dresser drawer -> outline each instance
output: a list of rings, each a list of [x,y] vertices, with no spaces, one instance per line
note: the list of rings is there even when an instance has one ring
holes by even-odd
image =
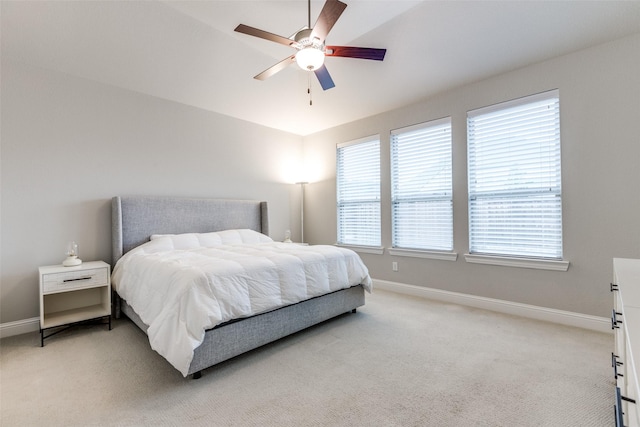
[[[86,269],[43,274],[42,278],[43,282],[43,293],[46,294],[67,291],[73,289],[78,289],[95,287],[108,285],[109,273],[107,268],[97,268],[93,269]]]

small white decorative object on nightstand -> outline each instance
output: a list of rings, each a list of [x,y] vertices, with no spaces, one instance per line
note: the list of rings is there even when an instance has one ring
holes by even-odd
[[[64,326],[83,321],[108,317],[109,330],[111,330],[111,298],[110,265],[102,261],[94,261],[75,266],[67,266],[59,265],[39,267],[40,301],[40,323],[41,345],[44,346],[44,339],[54,335],[57,331],[45,336],[44,331],[48,329]]]
[[[76,242],[72,241],[68,243],[67,248],[66,255],[67,253],[67,258],[63,261],[62,265],[66,267],[77,266],[82,264],[82,260],[78,258],[78,246]]]

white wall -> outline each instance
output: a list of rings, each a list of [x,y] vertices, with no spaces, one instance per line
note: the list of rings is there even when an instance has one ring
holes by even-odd
[[[110,225],[110,198],[116,195],[165,195],[268,200],[270,206],[270,235],[281,241],[287,228],[291,230],[295,239],[299,234],[299,187],[291,185],[297,178],[286,174],[299,163],[302,153],[301,137],[209,112],[65,75],[11,62],[3,58],[1,73],[1,241],[0,324],[39,316],[37,267],[41,265],[60,264],[68,240],[78,241],[81,259],[111,261]]]
[[[391,129],[450,115],[453,119],[455,248],[461,256],[452,262],[362,254],[375,278],[489,297],[607,317],[611,299],[608,291],[612,257],[640,257],[640,85],[640,34],[562,57],[450,91],[417,104],[332,129],[304,138],[304,158],[311,183],[306,187],[305,240],[314,243],[335,243],[335,144],[377,133],[382,137],[383,245],[391,246],[388,135]],[[0,324],[38,316],[37,266],[61,262],[67,240],[79,241],[81,258],[110,260],[110,198],[115,195],[145,194],[264,199],[271,205],[271,236],[281,240],[286,229],[292,229],[294,239],[299,236],[299,187],[290,184],[300,178],[288,175],[302,155],[302,138],[213,113],[57,73],[10,62],[2,58],[1,103]],[[562,126],[564,237],[565,256],[571,263],[567,273],[467,264],[462,256],[468,249],[467,230],[465,117],[467,110],[555,88],[560,88]],[[400,272],[391,272],[391,260],[399,261]]]
[[[611,298],[608,288],[612,275],[612,257],[640,258],[640,107],[640,34],[568,55],[449,91],[418,104],[331,129],[305,138],[306,169],[315,171],[306,190],[305,221],[305,239],[312,243],[334,243],[336,239],[335,179],[335,144],[379,133],[382,145],[382,237],[385,248],[391,246],[389,164],[389,130],[447,116],[452,116],[454,179],[454,246],[459,255],[457,262],[362,254],[374,278],[600,316],[610,315]],[[466,111],[555,88],[560,89],[563,181],[563,221],[564,257],[571,262],[568,272],[559,272],[470,264],[465,262],[463,254],[468,251],[466,168]],[[392,272],[391,261],[399,261],[399,272]]]

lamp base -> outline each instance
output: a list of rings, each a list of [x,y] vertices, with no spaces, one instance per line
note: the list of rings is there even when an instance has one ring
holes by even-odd
[[[66,267],[77,266],[82,264],[82,260],[78,258],[76,257],[78,256],[68,256],[62,263],[62,265]]]

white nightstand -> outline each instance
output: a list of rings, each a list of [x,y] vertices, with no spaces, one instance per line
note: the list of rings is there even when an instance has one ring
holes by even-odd
[[[40,324],[41,346],[45,345],[43,340],[61,331],[54,332],[47,336],[43,335],[45,330],[83,321],[108,317],[109,325],[111,331],[111,298],[110,265],[102,261],[94,261],[71,267],[65,267],[61,265],[39,267],[40,299]]]

